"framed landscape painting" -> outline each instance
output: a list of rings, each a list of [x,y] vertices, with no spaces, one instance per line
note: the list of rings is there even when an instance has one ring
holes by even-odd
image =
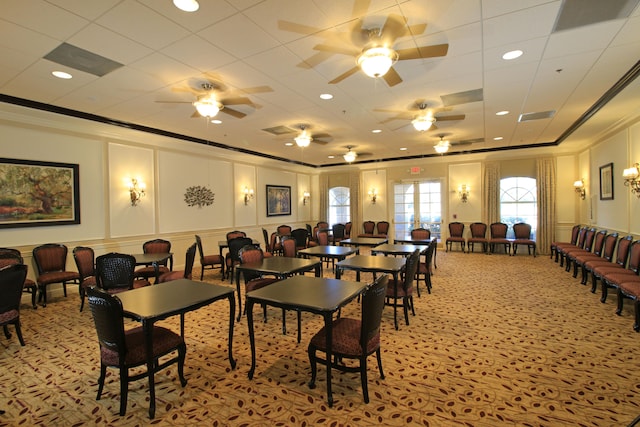
[[[604,165],[599,168],[600,172],[600,200],[614,200],[613,183],[613,163],[608,164]]]
[[[267,217],[273,216],[290,215],[291,213],[291,187],[289,186],[266,185]]]
[[[79,165],[71,164],[0,158],[0,228],[44,226],[75,224],[80,224],[79,183]]]

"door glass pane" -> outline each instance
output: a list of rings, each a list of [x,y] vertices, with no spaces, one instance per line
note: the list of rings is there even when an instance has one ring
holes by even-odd
[[[432,238],[436,238],[440,239],[441,231],[441,220],[442,202],[441,185],[439,181],[420,182],[397,184],[394,185],[394,194],[395,206],[394,223],[395,237],[399,239],[409,238],[412,229],[421,227],[431,230]]]

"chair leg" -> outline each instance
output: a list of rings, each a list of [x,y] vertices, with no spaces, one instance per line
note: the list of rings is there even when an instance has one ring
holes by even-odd
[[[64,297],[67,297],[67,289],[66,282],[62,282],[63,286],[63,289]]]
[[[617,290],[617,306],[616,313],[617,315],[621,315],[623,309],[623,305],[624,295],[619,287]]]
[[[203,280],[204,272],[204,265],[202,265],[201,268],[201,275],[200,279],[201,281]],[[224,280],[224,275],[223,278]]]
[[[368,385],[367,372],[367,357],[365,354],[360,360],[360,372],[363,394],[364,402],[369,403]]]
[[[11,334],[10,333],[7,325],[3,325],[3,327],[4,333],[6,338],[9,339],[11,338]]]
[[[15,323],[16,333],[16,334],[18,337],[20,343],[23,347],[25,346],[25,342],[22,335],[21,330],[21,328],[20,319],[18,318]]]
[[[308,354],[311,370],[311,378],[308,384],[310,389],[315,389],[315,384],[317,369],[316,352],[316,348],[312,345],[308,345]],[[329,369],[329,367],[326,368]]]
[[[126,414],[126,410],[128,394],[128,370],[125,366],[120,369],[120,387],[121,395],[120,410],[119,412],[120,416],[124,416]]]
[[[640,302],[637,298],[634,303],[635,321],[635,322],[633,327],[635,332],[640,332]]]
[[[40,285],[39,288],[39,295],[38,299],[39,301],[42,300],[43,302],[43,307],[46,307],[47,302],[46,285]]]
[[[106,375],[106,365],[105,365],[101,363],[100,371],[100,375],[98,379],[98,389],[97,393],[96,400],[100,400],[103,389],[104,384]]]
[[[178,371],[180,382],[182,387],[186,386],[187,382],[186,378],[184,376],[184,365],[186,354],[186,344],[184,344],[178,347]]]
[[[403,310],[405,318],[406,325],[409,325],[408,309],[409,309],[408,305],[409,305],[408,297],[404,297],[406,298],[403,298]]]
[[[81,284],[79,287],[79,292],[81,301],[80,308],[80,313],[81,311],[82,313],[85,300],[85,289],[84,289]]]
[[[37,309],[36,298],[37,291],[37,287],[36,286],[32,286],[30,290],[31,292],[31,297],[32,305],[33,309]]]

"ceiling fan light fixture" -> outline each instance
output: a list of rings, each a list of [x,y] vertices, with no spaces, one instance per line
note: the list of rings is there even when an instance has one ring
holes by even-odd
[[[435,118],[431,116],[427,115],[428,116],[421,116],[417,117],[411,122],[414,127],[417,131],[426,131],[431,128],[432,124],[435,122]]]
[[[307,131],[303,131],[300,135],[296,136],[294,139],[296,143],[299,147],[308,147],[310,144],[312,140],[311,136],[310,136],[305,132]]]
[[[364,73],[373,78],[381,77],[384,76],[398,59],[398,54],[392,49],[385,47],[374,47],[364,50],[362,54],[357,57],[357,65],[362,69]]]
[[[357,156],[357,153],[351,151],[351,147],[348,147],[348,152],[343,155],[344,160],[349,163],[354,162]]]
[[[441,136],[439,142],[435,145],[434,146],[435,151],[439,154],[443,154],[447,152],[449,150],[450,146],[450,145],[449,141],[445,140],[443,140],[443,136]]]
[[[203,98],[193,103],[197,111],[200,115],[204,117],[211,118],[216,116],[220,110],[220,104],[214,99],[207,98]]]

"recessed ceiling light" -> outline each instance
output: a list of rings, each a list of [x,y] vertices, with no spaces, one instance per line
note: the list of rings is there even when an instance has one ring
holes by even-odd
[[[215,119],[211,120],[211,123],[216,124],[221,124],[222,122],[222,121],[218,119]]]
[[[510,60],[515,59],[519,57],[523,54],[523,51],[519,50],[515,50],[507,52],[501,57],[505,60]]]
[[[324,100],[329,100],[333,98],[333,95],[328,93],[324,93],[320,95],[320,98]]]
[[[499,136],[497,137],[495,137],[492,139],[496,141],[503,140],[503,137]]]
[[[294,145],[293,142],[288,142],[284,144],[287,146],[293,146]]]
[[[380,133],[383,131],[380,129],[375,129],[371,131],[371,132],[375,134]]]
[[[400,151],[407,151],[407,148],[406,147],[402,147],[401,146]]]
[[[61,71],[53,71],[52,74],[53,75],[58,78],[63,79],[71,79],[72,77],[72,75],[68,73]]]
[[[329,155],[328,157],[329,159],[333,159],[336,157],[333,155]]]
[[[173,0],[174,5],[179,9],[186,12],[194,12],[198,10],[199,9],[199,5],[197,1],[198,0]]]
[[[505,110],[501,111],[494,113],[498,116],[501,116],[509,114],[509,111]]]

